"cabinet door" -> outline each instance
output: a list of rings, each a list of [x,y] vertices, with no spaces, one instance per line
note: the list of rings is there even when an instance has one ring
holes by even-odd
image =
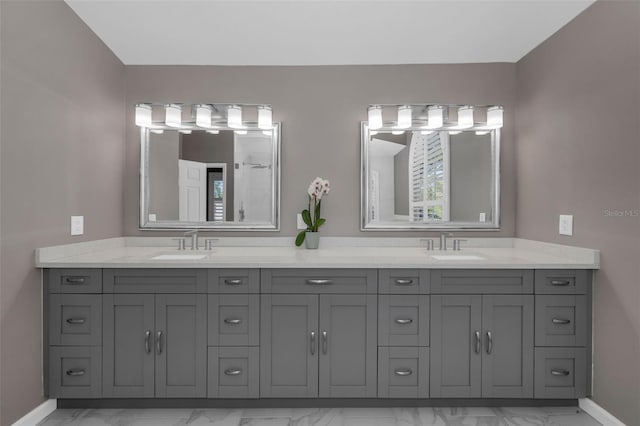
[[[156,397],[206,397],[207,339],[206,331],[207,311],[206,297],[194,294],[158,294],[155,301],[156,309],[156,333],[155,337],[156,363],[155,387]]]
[[[153,343],[154,321],[154,295],[126,294],[104,294],[103,300],[103,397],[154,397],[154,358]]]
[[[515,295],[483,295],[482,317],[484,348],[482,359],[482,398],[533,398],[533,375],[534,365],[533,356],[534,310],[533,296]]]
[[[319,392],[320,397],[342,398],[349,397],[375,397],[377,392],[377,304],[375,295],[320,295],[320,354],[319,363],[320,367]]]
[[[318,356],[320,340],[318,334],[318,295],[261,295],[261,337],[260,360],[260,397],[318,397]]]
[[[447,397],[452,398],[481,397],[481,318],[482,298],[478,295],[431,295],[431,341],[430,396],[436,398]]]

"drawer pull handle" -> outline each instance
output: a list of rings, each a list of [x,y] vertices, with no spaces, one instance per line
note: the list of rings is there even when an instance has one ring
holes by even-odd
[[[243,283],[242,279],[225,279],[224,282],[227,285],[240,285]]]
[[[551,375],[556,376],[567,376],[571,373],[569,371],[562,369],[563,370],[556,369],[552,369],[551,371]]]
[[[550,283],[553,286],[567,286],[571,284],[571,281],[567,280],[551,280]]]
[[[395,284],[404,286],[407,285],[412,285],[413,283],[413,279],[402,279],[398,278],[400,279],[395,279]]]
[[[328,285],[333,284],[333,281],[329,279],[307,279],[306,282],[307,284],[314,285]]]
[[[480,353],[481,349],[481,340],[480,331],[475,331],[474,336],[475,334],[475,353],[478,354]]]
[[[151,352],[151,345],[150,340],[151,336],[151,332],[150,330],[146,330],[145,333],[145,350],[147,354],[150,354]]]
[[[552,321],[553,324],[569,324],[571,321],[567,319],[555,318],[553,318]]]
[[[413,321],[412,319],[406,318],[408,319],[399,318],[394,321],[398,324],[399,324],[403,325],[412,323]]]
[[[162,331],[157,331],[156,344],[156,351],[157,355],[163,354],[162,353]]]
[[[412,374],[412,370],[407,368],[408,369],[396,369],[393,373],[399,376],[408,376]]]
[[[85,324],[86,320],[85,318],[70,318],[66,319],[66,321],[68,324],[77,325]]]
[[[225,318],[224,321],[227,324],[233,325],[237,325],[241,323],[242,321],[242,319],[236,318]]]
[[[487,347],[486,352],[487,354],[491,354],[493,346],[493,340],[491,331],[487,331],[486,333],[487,339]]]
[[[239,375],[242,373],[242,369],[232,368],[224,371],[224,374],[230,376],[234,376]]]
[[[315,331],[311,331],[310,334],[310,351],[311,355],[315,355],[316,349],[316,333]]]
[[[66,371],[66,375],[73,377],[76,377],[85,375],[85,370],[83,369],[71,369]]]
[[[323,354],[327,354],[328,348],[328,335],[327,331],[322,331],[322,350]]]
[[[86,277],[74,276],[68,276],[70,277],[65,277],[65,281],[67,284],[76,285],[81,285],[85,283],[86,281]]]

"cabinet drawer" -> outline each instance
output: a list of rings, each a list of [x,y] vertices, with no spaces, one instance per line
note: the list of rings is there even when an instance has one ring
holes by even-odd
[[[429,395],[429,348],[423,347],[380,347],[378,350],[378,398],[427,398]]]
[[[429,270],[409,269],[381,269],[379,272],[379,294],[429,294]]]
[[[104,293],[206,293],[206,279],[207,271],[203,269],[105,269],[103,273]]]
[[[48,287],[50,293],[102,293],[102,269],[64,269],[45,269],[44,274],[44,280]]]
[[[49,397],[54,398],[101,398],[101,347],[51,347],[49,351],[50,358]]]
[[[260,293],[260,273],[259,269],[226,269],[224,270],[209,270],[208,275],[208,293]]]
[[[535,290],[536,294],[586,294],[587,287],[591,282],[591,271],[587,270],[535,270]]]
[[[533,270],[520,270],[516,269],[510,270],[473,270],[456,269],[452,270],[435,270],[431,271],[431,293],[438,294],[512,294],[533,293]]]
[[[535,398],[548,398],[571,399],[586,397],[587,393],[586,384],[587,380],[586,357],[586,348],[535,348]]]
[[[50,344],[55,345],[90,346],[100,346],[102,342],[102,295],[72,294],[51,294],[50,299],[49,334]]]
[[[586,301],[586,296],[580,295],[536,295],[535,300],[535,316],[536,320],[535,329],[535,346],[585,346],[587,341],[587,333],[588,325]]]
[[[259,347],[208,347],[208,398],[258,398],[259,394]]]
[[[377,293],[377,270],[373,269],[270,269],[262,270],[262,292],[267,293],[358,293],[362,294],[366,293],[373,294]]]
[[[260,315],[258,294],[245,295],[208,295],[208,345],[213,346],[257,346],[259,342],[259,321]]]
[[[379,304],[378,317],[378,344],[382,346],[429,346],[429,296],[425,295],[380,295],[378,303]]]

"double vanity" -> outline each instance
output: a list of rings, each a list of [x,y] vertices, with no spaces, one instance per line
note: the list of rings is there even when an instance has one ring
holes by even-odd
[[[598,268],[598,251],[505,238],[471,240],[463,251],[428,251],[415,239],[327,239],[320,250],[295,249],[287,239],[262,239],[275,244],[261,247],[223,238],[213,250],[181,251],[170,248],[164,238],[120,238],[38,250],[36,264],[43,269],[46,393],[62,406],[131,406],[168,405],[221,406],[240,402],[249,407],[303,404],[380,404],[382,399],[394,399],[386,404],[464,404],[481,398],[483,404],[504,403],[506,399],[528,404],[573,400],[590,395],[591,367],[591,304],[592,270]]]

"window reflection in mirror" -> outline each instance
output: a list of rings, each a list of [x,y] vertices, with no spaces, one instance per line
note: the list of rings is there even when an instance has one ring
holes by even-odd
[[[497,178],[498,174],[497,139],[496,131],[477,135],[475,131],[450,132],[446,131],[427,132],[422,130],[368,132],[364,124],[363,129],[363,180],[363,229],[466,228],[494,228],[498,226],[496,207],[498,200]]]

